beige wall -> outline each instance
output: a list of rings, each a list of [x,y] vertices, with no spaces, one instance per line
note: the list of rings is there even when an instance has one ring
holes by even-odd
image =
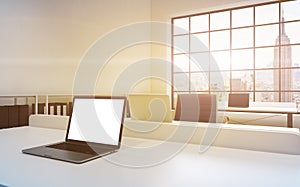
[[[187,1],[177,0],[152,0],[151,3],[152,10],[151,19],[154,21],[170,21],[171,17],[189,14],[202,12],[206,9],[215,9],[219,8],[226,7],[226,5],[235,3],[240,2],[245,2],[245,0],[219,0],[215,1],[207,0],[191,0]]]
[[[71,93],[75,74],[79,63],[88,48],[99,38],[113,30],[121,26],[136,22],[146,21],[150,20],[150,0],[55,0],[4,0],[0,2],[0,77],[0,95],[35,94],[47,93],[50,94],[67,94]],[[149,57],[150,53],[150,47],[139,47],[136,53],[132,51],[118,54],[119,61],[115,56],[112,60],[124,63],[128,63],[137,59]],[[121,71],[116,62],[111,64],[114,64],[108,68],[109,74],[97,81],[101,88],[94,88],[101,92],[109,92],[111,81],[105,81],[111,77],[115,77]],[[148,82],[148,85],[141,86],[138,91],[150,91],[150,86]],[[149,71],[150,67],[146,67],[142,71]]]

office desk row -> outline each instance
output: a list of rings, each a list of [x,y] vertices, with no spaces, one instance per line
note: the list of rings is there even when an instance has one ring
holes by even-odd
[[[287,116],[287,127],[292,128],[293,128],[293,115],[296,114],[300,114],[300,111],[297,110],[297,108],[291,108],[273,107],[248,107],[244,108],[238,107],[228,107],[226,108],[222,108],[218,109],[218,111],[229,112],[237,112],[256,113],[262,113],[281,114],[286,114]]]
[[[280,154],[233,149],[213,147],[202,153],[199,152],[199,145],[183,144],[143,139],[137,139],[124,137],[121,150],[114,154],[79,165],[24,154],[20,153],[22,149],[34,146],[62,141],[64,138],[65,131],[61,130],[32,127],[17,127],[19,128],[4,129],[0,131],[0,147],[1,151],[0,158],[0,184],[15,187],[58,186],[140,186],[148,187],[157,186],[171,187],[182,186],[197,187],[201,186],[210,187],[220,186],[241,187],[254,187],[266,186],[279,187],[293,187],[300,186],[300,155],[294,155]]]

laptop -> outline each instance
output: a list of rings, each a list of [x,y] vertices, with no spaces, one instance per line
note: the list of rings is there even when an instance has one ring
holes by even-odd
[[[122,131],[125,111],[126,97],[97,97],[93,96],[89,97],[85,96],[75,97],[74,96],[72,113],[70,117],[66,134],[65,141],[47,145],[40,146],[22,150],[23,153],[38,156],[59,160],[75,163],[83,163],[93,159],[101,157],[115,152],[120,148],[122,135]]]
[[[249,93],[230,93],[228,99],[228,107],[242,107],[246,108],[249,107]]]

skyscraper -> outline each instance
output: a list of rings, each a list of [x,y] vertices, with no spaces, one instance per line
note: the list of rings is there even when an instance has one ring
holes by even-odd
[[[286,90],[291,90],[292,88],[292,77],[293,77],[291,69],[283,69],[287,67],[292,67],[292,53],[290,44],[290,40],[285,31],[284,18],[285,17],[282,17],[281,30],[279,35],[276,40],[276,46],[281,46],[279,47],[275,47],[274,52],[274,60],[273,64],[275,68],[280,68],[280,72],[276,70],[275,70],[273,74],[274,86],[274,90],[278,91],[280,89],[281,93],[276,92],[274,95],[274,101],[288,102],[292,102],[293,97],[291,92],[283,92]]]

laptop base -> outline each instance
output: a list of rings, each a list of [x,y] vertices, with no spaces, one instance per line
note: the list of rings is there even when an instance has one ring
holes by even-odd
[[[73,163],[80,164],[97,158],[116,152],[116,150],[97,155],[93,154],[82,153],[78,152],[73,152],[71,151],[58,149],[52,148],[45,146],[39,146],[41,147],[36,147],[22,150],[22,153],[28,154],[36,156],[44,157],[57,160],[65,161]]]

